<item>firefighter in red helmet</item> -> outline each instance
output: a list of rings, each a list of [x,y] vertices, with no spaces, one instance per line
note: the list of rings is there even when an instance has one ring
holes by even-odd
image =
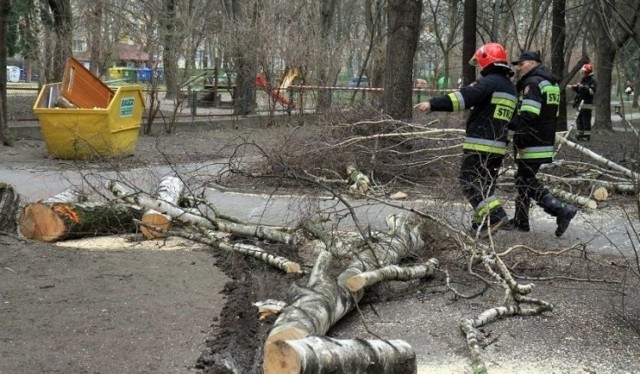
[[[472,228],[476,233],[484,237],[493,233],[508,222],[508,217],[500,202],[494,194],[498,171],[501,166],[507,150],[508,124],[511,120],[517,105],[516,88],[509,78],[514,75],[507,61],[507,53],[499,43],[488,43],[479,48],[469,62],[479,68],[481,76],[477,81],[454,92],[436,97],[428,101],[417,104],[415,108],[423,112],[434,111],[454,112],[471,109],[466,124],[466,137],[463,144],[463,158],[459,177],[459,181],[465,196],[474,209]]]
[[[576,125],[577,129],[576,140],[584,140],[589,141],[591,136],[591,121],[594,97],[596,89],[596,81],[593,76],[593,68],[591,64],[587,63],[582,66],[581,71],[583,76],[580,82],[570,87],[576,92],[576,94],[573,107],[579,111],[576,120]]]

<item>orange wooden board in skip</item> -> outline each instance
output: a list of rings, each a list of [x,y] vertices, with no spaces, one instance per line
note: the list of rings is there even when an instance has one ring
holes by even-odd
[[[61,95],[79,108],[87,109],[98,108],[107,108],[115,93],[104,83],[100,79],[96,77],[78,61],[72,57],[67,60],[63,77],[61,91]]]

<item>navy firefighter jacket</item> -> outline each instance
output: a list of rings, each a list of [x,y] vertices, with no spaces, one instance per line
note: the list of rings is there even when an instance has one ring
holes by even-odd
[[[507,150],[507,126],[511,120],[516,108],[517,103],[516,90],[514,85],[509,78],[512,72],[509,66],[495,63],[489,66],[481,72],[482,76],[479,80],[470,85],[462,87],[459,91],[454,92],[434,98],[429,101],[432,111],[445,111],[454,112],[471,109],[466,125],[466,136],[463,146],[464,152],[478,152],[505,155]]]
[[[517,88],[519,95],[519,104],[516,116],[510,126],[515,132],[513,141],[517,149],[516,159],[544,163],[553,162],[555,135],[560,103],[560,89],[557,80],[547,66],[541,64],[529,72],[518,81]]]

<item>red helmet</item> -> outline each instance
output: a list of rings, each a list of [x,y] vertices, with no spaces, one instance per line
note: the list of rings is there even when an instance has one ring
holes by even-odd
[[[495,43],[488,43],[479,48],[474,54],[474,55],[470,61],[470,64],[480,66],[481,70],[483,70],[491,64],[498,62],[503,62],[507,65],[507,55],[505,50],[501,44]]]
[[[581,71],[585,73],[586,74],[591,74],[593,72],[593,68],[591,64],[587,63],[582,66]]]

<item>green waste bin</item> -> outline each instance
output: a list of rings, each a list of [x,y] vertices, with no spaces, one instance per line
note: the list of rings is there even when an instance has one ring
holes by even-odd
[[[122,68],[122,79],[123,79],[128,83],[136,83],[137,81],[137,73],[136,69],[132,68]]]

